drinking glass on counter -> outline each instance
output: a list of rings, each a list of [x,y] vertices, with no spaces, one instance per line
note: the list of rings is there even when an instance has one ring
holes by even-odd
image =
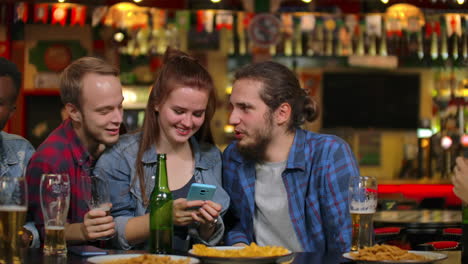
[[[22,227],[24,225],[27,211],[27,189],[25,177],[0,177],[0,264],[13,263],[21,263],[20,251],[19,251],[21,243]]]
[[[373,226],[373,216],[375,213],[377,205],[377,181],[375,177],[369,176],[354,176],[350,178],[349,189],[349,208],[352,219],[352,240],[351,251],[359,250],[360,248],[373,246],[374,241]]]
[[[40,192],[41,206],[44,219],[45,233],[44,246],[43,250],[45,255],[66,255],[67,251],[65,236],[65,225],[67,221],[67,216],[69,208],[70,192],[70,183],[68,174],[61,174],[43,174],[41,179],[40,188]]]
[[[107,179],[103,173],[101,173],[101,169],[95,169],[91,172],[85,172],[81,174],[81,190],[83,190],[83,197],[87,204],[90,210],[101,210],[106,212],[106,215],[110,215],[110,211],[111,207],[110,198],[109,188]],[[113,236],[109,236],[107,237],[97,239],[99,240],[106,240],[111,238]]]

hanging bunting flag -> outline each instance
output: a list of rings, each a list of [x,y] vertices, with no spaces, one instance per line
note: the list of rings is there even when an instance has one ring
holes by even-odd
[[[72,7],[71,12],[71,18],[70,25],[74,25],[79,24],[80,26],[84,26],[86,18],[86,10],[87,10],[86,6],[78,5],[74,6],[76,7]]]
[[[17,3],[15,7],[15,21],[21,21],[25,24],[28,20],[28,6],[26,3],[22,2],[21,3]]]
[[[167,14],[166,10],[161,9],[151,8],[150,11],[152,17],[153,23],[153,29],[160,29],[165,27],[167,20]]]
[[[64,27],[67,19],[68,12],[67,11],[66,5],[58,4],[54,4],[52,7],[52,19],[51,23],[52,25],[56,24],[60,24]]]
[[[288,13],[283,13],[285,14],[281,14],[282,30],[285,33],[289,36],[293,34],[293,28],[294,24],[293,23],[293,18],[292,14]]]
[[[387,17],[386,29],[388,38],[389,37],[396,36],[400,37],[403,35],[402,31],[402,27],[401,22],[399,19],[395,18],[389,18]]]
[[[413,33],[417,33],[421,31],[421,27],[420,18],[418,17],[412,16],[407,19],[407,26],[406,30],[409,32]]]
[[[217,30],[221,30],[223,28],[230,30],[232,30],[233,22],[233,16],[231,11],[223,10],[219,11],[218,11],[216,15],[216,28]]]
[[[451,34],[456,34],[457,36],[461,36],[462,32],[461,27],[461,16],[458,14],[446,14],[445,17],[447,28],[447,34],[449,37],[453,35]]]
[[[108,7],[106,6],[100,6],[95,8],[92,14],[92,26],[94,27],[101,23],[105,17],[106,14],[108,10]]]
[[[47,4],[35,4],[34,9],[34,23],[41,22],[45,24],[46,24],[48,20],[48,16],[49,12],[48,13],[49,5]]]
[[[351,36],[356,35],[357,35],[359,30],[358,23],[358,18],[357,16],[353,14],[348,14],[350,15],[346,15],[345,20],[345,24],[348,31],[351,35]]]
[[[184,30],[188,31],[190,28],[190,11],[188,10],[178,10],[180,11],[176,11],[176,24],[178,29],[180,30]]]
[[[304,32],[311,32],[314,30],[315,24],[315,16],[311,14],[309,15],[304,15],[300,17],[301,21],[300,23],[301,31]]]
[[[197,23],[196,28],[197,32],[201,32],[204,30],[205,20],[204,22],[205,17],[204,12],[206,11],[202,10],[198,10],[196,13],[197,17]]]
[[[371,35],[380,37],[382,33],[382,19],[381,15],[377,14],[373,15],[367,15],[366,18],[366,31],[367,35]]]
[[[204,26],[205,30],[209,33],[213,32],[214,26],[214,11],[212,10],[206,10],[204,13],[205,18],[204,19]]]

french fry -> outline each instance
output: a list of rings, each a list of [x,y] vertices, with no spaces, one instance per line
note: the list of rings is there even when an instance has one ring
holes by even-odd
[[[364,249],[360,249],[358,252],[354,252],[350,253],[350,256],[357,260],[377,261],[390,260],[428,260],[425,256],[418,255],[413,253],[410,253],[406,250],[401,249],[395,246],[387,245],[377,245],[370,247],[365,247]]]
[[[221,257],[240,257],[238,258],[247,257],[266,257],[281,256],[289,253],[288,249],[280,246],[259,246],[255,243],[251,243],[250,245],[242,248],[237,249],[221,250],[215,248],[211,248],[206,246],[202,244],[197,244],[193,245],[193,253],[200,256]]]

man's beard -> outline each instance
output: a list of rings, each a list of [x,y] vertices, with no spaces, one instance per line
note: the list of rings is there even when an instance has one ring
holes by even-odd
[[[266,122],[266,126],[262,129],[257,130],[253,134],[253,139],[254,143],[247,145],[241,145],[237,142],[237,148],[240,154],[246,159],[251,160],[256,163],[263,163],[266,159],[266,150],[272,139],[271,131],[272,131],[273,118],[271,114],[268,114],[265,118]]]

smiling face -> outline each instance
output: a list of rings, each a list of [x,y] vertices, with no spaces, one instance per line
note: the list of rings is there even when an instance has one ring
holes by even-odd
[[[172,90],[165,101],[160,105],[155,107],[155,111],[158,112],[158,121],[160,129],[159,137],[158,141],[166,140],[172,144],[182,144],[187,142],[201,127],[205,119],[205,113],[208,101],[208,92],[205,90],[195,89],[190,87],[182,86]]]
[[[1,76],[0,79],[0,130],[2,130],[10,118],[13,114],[15,109],[15,96],[16,92],[14,86],[13,79],[7,76]]]
[[[262,88],[262,83],[258,81],[249,79],[241,79],[234,82],[232,93],[230,97],[230,101],[232,108],[229,120],[230,124],[235,126],[235,136],[238,141],[237,146],[239,151],[248,158],[257,161],[262,161],[264,159],[268,145],[271,142],[273,130],[273,117],[267,106],[260,97],[260,92]]]
[[[81,92],[81,107],[77,114],[81,121],[82,127],[81,131],[82,139],[90,146],[98,144],[112,145],[117,142],[119,135],[119,130],[123,117],[123,110],[122,105],[123,99],[121,83],[118,77],[111,75],[104,75],[92,73],[87,73],[82,80],[83,86]]]

